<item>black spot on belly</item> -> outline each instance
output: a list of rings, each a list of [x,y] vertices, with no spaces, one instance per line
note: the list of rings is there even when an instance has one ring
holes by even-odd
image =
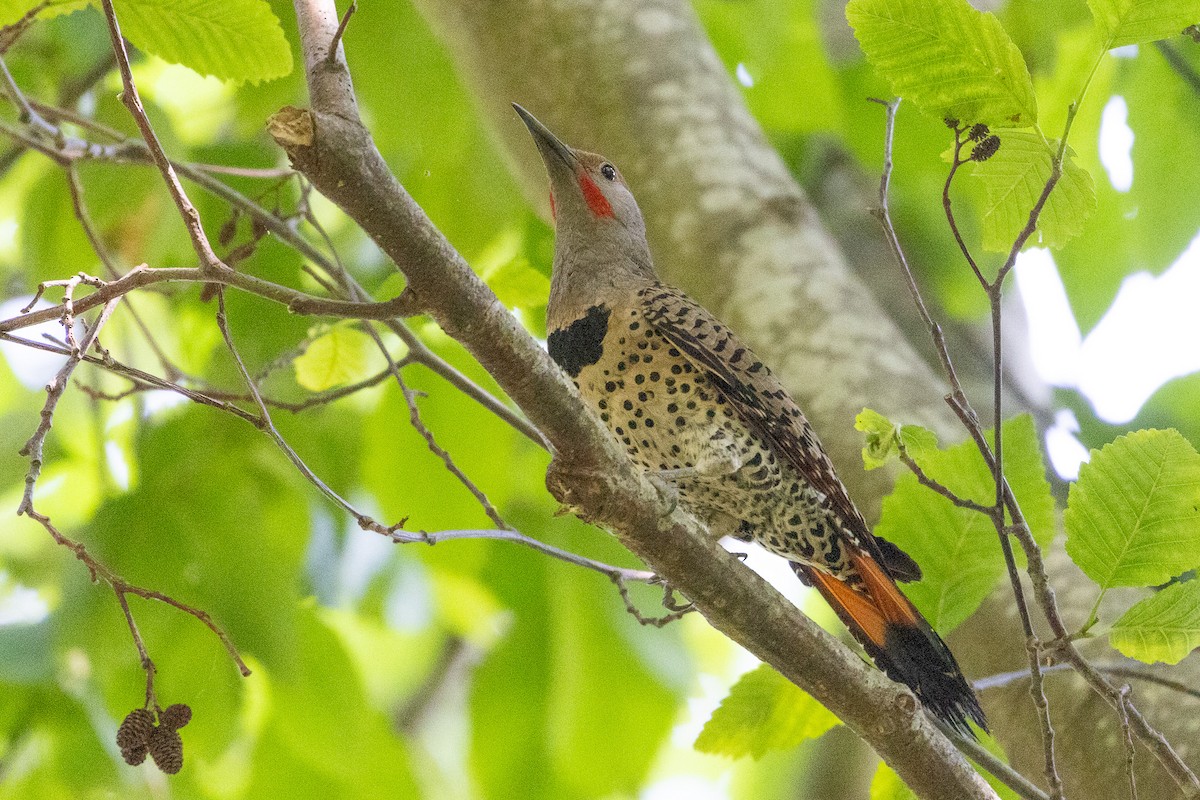
[[[607,331],[610,309],[600,305],[590,307],[585,315],[568,326],[551,332],[548,337],[548,350],[552,359],[573,378],[578,376],[583,367],[596,363],[602,355],[602,343]]]

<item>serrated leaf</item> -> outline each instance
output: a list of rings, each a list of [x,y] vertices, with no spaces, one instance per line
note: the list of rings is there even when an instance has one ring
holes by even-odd
[[[868,471],[884,465],[892,458],[898,458],[900,453],[899,445],[903,444],[905,452],[912,458],[917,459],[937,447],[936,435],[921,426],[896,424],[872,409],[866,408],[856,416],[855,428],[865,434],[865,443],[862,453],[864,466]]]
[[[818,737],[840,723],[835,715],[768,665],[764,664],[742,676],[705,725],[695,743],[697,751],[734,757],[751,756],[757,759],[773,750],[792,749],[807,740]]]
[[[944,635],[975,611],[1004,572],[1004,561],[992,522],[983,514],[956,506],[950,500],[921,485],[911,473],[900,477],[890,495],[884,499],[882,517],[874,533],[899,546],[919,563],[924,574],[921,581],[905,585],[904,591],[937,630]],[[1035,537],[1043,546],[1049,542],[1055,529],[1054,503],[1046,477],[1036,428],[1030,415],[1021,415],[1004,423],[1004,471]],[[996,495],[990,472],[972,441],[940,451],[931,451],[916,460],[925,472],[960,497],[990,506]]]
[[[890,458],[898,453],[897,440],[897,426],[881,414],[865,407],[856,417],[855,429],[865,434],[864,438],[865,442],[861,452],[865,469],[870,470],[885,465]]]
[[[279,20],[265,0],[120,0],[116,0],[115,7],[124,35],[139,48],[170,62],[184,65],[202,74],[237,83],[248,81],[255,83],[285,76],[292,71],[292,54]]]
[[[939,118],[952,118],[972,123],[982,122],[996,128],[1033,126],[1037,120],[1037,107],[1030,76],[1021,53],[992,14],[976,11],[964,0],[851,0],[845,13],[868,60],[889,80],[895,93],[917,104],[924,111]]]
[[[1151,42],[1179,35],[1183,29],[1200,21],[1200,5],[1194,0],[1088,0],[1105,48],[1109,49],[1131,44]]]
[[[1066,549],[1071,558],[1099,587],[1158,585],[1200,564],[1200,455],[1177,430],[1141,430],[1118,438],[1098,451],[1092,449],[1090,461],[1081,467],[1079,480],[1071,486],[1064,520],[1067,533]]]
[[[365,377],[372,340],[366,334],[356,329],[344,326],[337,326],[315,339],[302,354],[293,361],[297,384],[311,391],[323,391],[355,379]]]
[[[1160,661],[1170,664],[1176,664],[1200,645],[1200,579],[1174,584],[1132,606],[1113,626],[1109,635],[1111,645],[1127,656],[1148,663]]]
[[[1046,143],[1034,133],[1011,131],[1000,134],[1000,150],[986,161],[975,164],[972,174],[983,183],[987,197],[983,221],[983,248],[995,252],[1007,252],[1028,221],[1029,215],[1051,175],[1056,142]],[[1096,208],[1095,188],[1090,174],[1074,162],[1072,149],[1068,148],[1061,177],[1048,198],[1039,216],[1037,231],[1028,243],[1058,248],[1082,232],[1084,223]]]
[[[26,13],[41,5],[40,0],[0,0],[0,26],[6,26],[15,23],[24,17]],[[95,0],[60,0],[47,5],[37,12],[36,19],[44,20],[73,13],[95,3]]]

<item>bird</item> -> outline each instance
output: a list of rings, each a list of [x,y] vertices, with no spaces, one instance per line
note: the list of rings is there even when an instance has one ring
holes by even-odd
[[[529,111],[512,104],[532,136],[548,174],[555,240],[546,325],[548,354],[571,379],[585,403],[636,462],[715,535],[754,543],[787,560],[801,581],[817,589],[879,668],[891,679],[908,686],[933,715],[964,735],[975,737],[968,720],[987,731],[985,715],[950,650],[896,583],[920,579],[920,567],[896,545],[874,535],[849,495],[805,415],[775,375],[732,330],[685,293],[660,281],[654,269],[642,214],[620,170],[606,157],[567,146]]]

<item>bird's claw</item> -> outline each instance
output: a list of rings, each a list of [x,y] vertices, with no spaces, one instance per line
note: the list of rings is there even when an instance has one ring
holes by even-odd
[[[673,513],[678,506],[679,500],[679,491],[666,477],[656,473],[651,473],[647,476],[650,483],[655,489],[664,508],[660,515],[665,517]]]

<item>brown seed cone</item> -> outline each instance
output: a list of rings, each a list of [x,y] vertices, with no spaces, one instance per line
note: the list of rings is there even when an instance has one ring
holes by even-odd
[[[116,744],[123,750],[132,749],[140,745],[145,745],[149,735],[154,726],[154,716],[148,709],[140,708],[132,711],[127,715],[119,727],[116,736]]]
[[[968,133],[969,138],[973,141],[979,142],[986,138],[990,132],[989,128],[986,124],[978,123],[972,126]]]
[[[121,749],[122,756],[126,763],[132,766],[140,765],[145,759],[149,750],[148,746],[144,741],[131,747]]]
[[[154,729],[149,736],[149,753],[160,770],[167,774],[175,774],[179,772],[183,763],[183,747],[181,738],[175,730],[161,726]]]
[[[169,706],[159,714],[159,725],[173,730],[177,730],[187,725],[192,716],[192,711],[187,704],[176,703]]]

